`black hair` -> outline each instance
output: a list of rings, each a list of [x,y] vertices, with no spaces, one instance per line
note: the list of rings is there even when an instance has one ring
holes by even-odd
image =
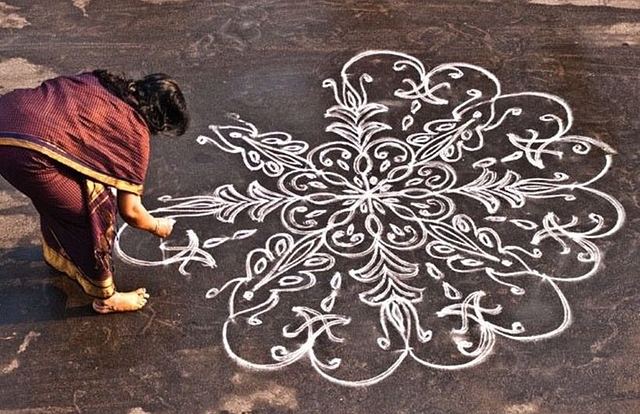
[[[176,81],[166,74],[160,73],[148,75],[139,80],[131,80],[124,77],[115,75],[105,70],[96,70],[92,72],[99,80],[102,85],[113,94],[130,105],[142,116],[152,134],[162,133],[168,135],[179,136],[184,134],[188,128],[189,118],[185,100],[181,90]]]

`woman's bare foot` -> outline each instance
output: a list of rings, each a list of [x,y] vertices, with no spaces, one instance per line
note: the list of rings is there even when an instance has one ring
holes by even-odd
[[[146,305],[149,296],[144,288],[140,288],[131,292],[116,292],[114,295],[107,299],[94,299],[92,306],[95,311],[102,314],[117,312],[137,311]]]

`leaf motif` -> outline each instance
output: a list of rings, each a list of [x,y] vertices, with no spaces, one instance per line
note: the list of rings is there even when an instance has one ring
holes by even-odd
[[[330,269],[335,264],[335,259],[330,255],[323,253],[315,253],[303,262],[304,270],[316,272]]]
[[[285,288],[298,285],[303,281],[302,277],[298,275],[289,275],[291,276],[287,276],[281,277],[278,281],[278,285],[284,288]]]
[[[212,248],[220,245],[224,243],[229,240],[231,239],[227,237],[215,237],[205,240],[202,245],[203,248]]]
[[[411,104],[411,112],[412,114],[416,114],[420,109],[422,106],[419,100],[413,100]]]
[[[514,151],[513,153],[507,156],[503,157],[500,161],[503,163],[505,163],[517,160],[522,158],[524,154],[523,151]]]
[[[431,277],[436,280],[441,280],[444,278],[444,274],[438,267],[433,264],[429,262],[428,262],[424,265],[426,265],[427,274]]]
[[[335,296],[336,295],[332,294],[323,299],[321,302],[321,309],[328,313],[332,311],[335,304]]]
[[[534,222],[529,220],[519,219],[512,219],[508,221],[510,222],[520,228],[521,228],[525,230],[534,230],[538,228],[538,224]]]
[[[244,230],[239,230],[234,233],[232,237],[233,240],[237,240],[244,239],[250,237],[256,233],[258,229],[248,229]]]
[[[413,124],[414,123],[414,119],[411,115],[407,115],[403,118],[402,123],[402,129],[403,131],[407,131]]]
[[[299,154],[304,152],[307,148],[307,145],[304,145],[300,143],[295,143],[297,144],[290,144],[283,147],[282,148],[283,151],[290,152],[295,154]]]
[[[479,260],[467,258],[468,259],[464,259],[460,260],[460,263],[468,267],[479,267],[484,265],[485,263]]]
[[[446,282],[443,282],[442,284],[445,296],[447,298],[451,300],[459,300],[463,298],[463,296],[461,292],[450,284]]]
[[[336,272],[332,278],[330,284],[333,290],[339,290],[341,287],[342,281],[342,277],[340,273],[338,272]]]

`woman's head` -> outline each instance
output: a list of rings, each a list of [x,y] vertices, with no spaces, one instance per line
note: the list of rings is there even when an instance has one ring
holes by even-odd
[[[128,80],[103,70],[97,70],[93,72],[107,89],[132,106],[144,119],[152,134],[161,133],[176,136],[184,134],[189,124],[189,117],[185,99],[177,83],[168,75],[160,73],[148,75],[138,80]]]
[[[159,73],[149,75],[139,80],[133,82],[130,86],[131,93],[138,103],[138,107],[136,108],[146,121],[150,129],[151,133],[163,133],[178,136],[184,134],[188,126],[189,118],[184,97],[177,83],[167,75]]]

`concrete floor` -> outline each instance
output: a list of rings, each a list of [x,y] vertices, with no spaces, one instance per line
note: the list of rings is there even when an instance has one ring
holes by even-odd
[[[145,196],[146,207],[177,219],[175,233],[163,243],[123,226],[118,242],[117,281],[121,290],[145,285],[153,297],[145,309],[137,313],[96,316],[76,286],[48,269],[41,260],[37,215],[27,200],[0,179],[0,413],[506,413],[640,413],[640,356],[638,232],[638,109],[640,54],[640,2],[632,0],[439,1],[435,0],[339,1],[257,0],[253,1],[161,0],[11,0],[0,3],[0,94],[60,74],[103,68],[134,77],[160,71],[174,75],[184,86],[194,122],[185,137],[154,140]]]

